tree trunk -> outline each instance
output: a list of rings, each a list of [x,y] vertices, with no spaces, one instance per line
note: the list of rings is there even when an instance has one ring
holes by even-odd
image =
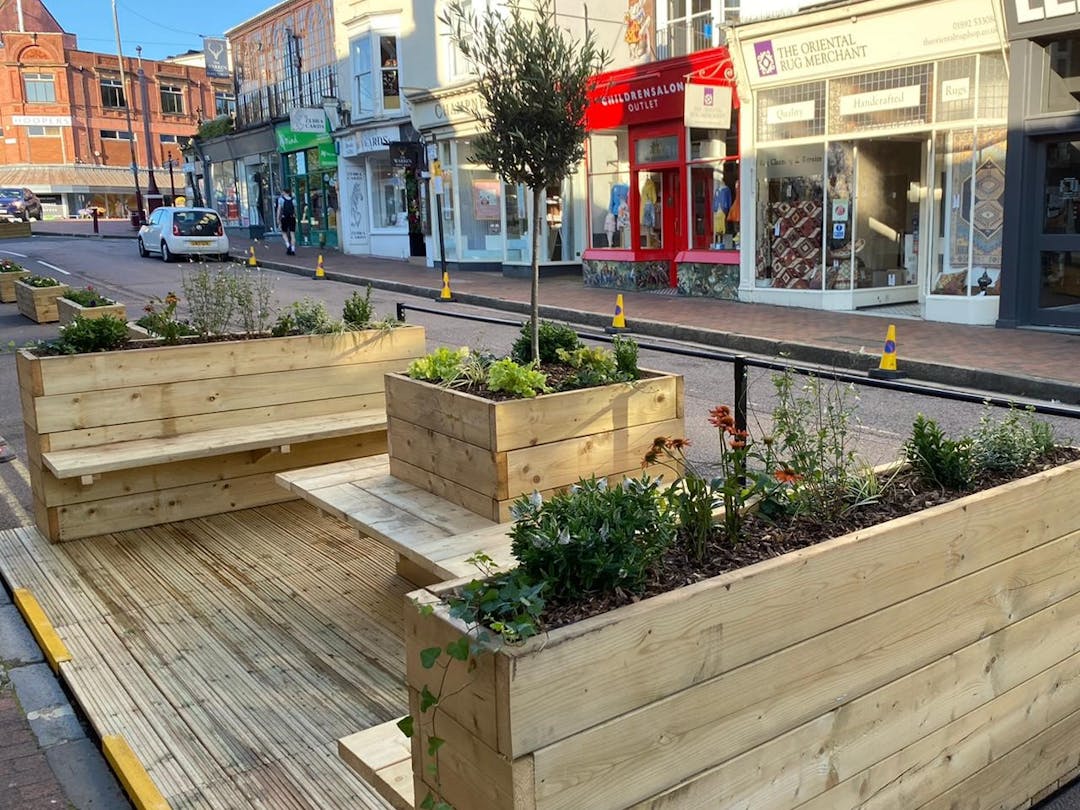
[[[539,285],[539,254],[541,227],[543,220],[543,212],[541,208],[543,196],[547,193],[545,188],[533,188],[533,220],[531,257],[532,261],[531,306],[531,338],[534,362],[539,363],[539,303],[538,299]]]

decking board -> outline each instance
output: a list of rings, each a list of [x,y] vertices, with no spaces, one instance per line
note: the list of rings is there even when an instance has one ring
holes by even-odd
[[[275,808],[390,807],[336,755],[337,738],[405,713],[407,703],[403,685],[402,604],[409,585],[394,574],[394,554],[301,503],[295,502],[115,534],[58,547],[30,528],[0,531],[0,572],[12,587],[30,587],[76,658],[61,671],[98,733],[123,734],[175,810],[257,807]]]

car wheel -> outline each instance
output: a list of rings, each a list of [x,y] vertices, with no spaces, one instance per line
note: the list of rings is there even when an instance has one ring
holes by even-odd
[[[167,243],[163,240],[161,243],[161,255],[162,261],[167,263],[171,261],[173,257],[168,247]]]
[[[144,243],[142,237],[138,237],[137,242],[138,250],[140,257],[145,258],[149,257],[149,252],[146,248]]]
[[[21,213],[21,218],[24,223],[28,223],[30,219],[30,218],[29,214],[25,211]]]

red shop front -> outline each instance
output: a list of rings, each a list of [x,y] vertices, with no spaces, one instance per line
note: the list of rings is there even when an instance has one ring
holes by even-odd
[[[738,288],[738,224],[739,220],[737,100],[732,63],[726,47],[599,74],[593,80],[587,107],[590,247],[583,253],[583,274],[586,285],[635,289],[674,287],[685,293],[726,296],[723,290],[705,290],[695,278],[710,266],[711,287],[727,287],[727,280],[716,284],[716,265],[725,266],[724,280],[734,275],[732,293]]]

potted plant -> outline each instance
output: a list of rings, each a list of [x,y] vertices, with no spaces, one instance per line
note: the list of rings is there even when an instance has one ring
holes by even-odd
[[[514,548],[520,568],[480,580],[447,583],[411,594],[419,609],[406,610],[407,682],[415,800],[461,808],[686,806],[812,808],[948,806],[951,798],[975,795],[988,806],[1018,807],[1071,773],[1071,760],[1043,754],[1069,746],[1080,732],[1080,643],[1074,630],[1080,615],[1080,516],[1072,506],[1080,476],[1076,450],[1054,448],[1048,428],[1015,412],[998,422],[986,416],[972,435],[952,440],[926,419],[917,420],[905,448],[905,464],[882,472],[854,467],[843,442],[845,410],[816,407],[789,392],[781,397],[772,435],[755,443],[719,408],[711,416],[729,452],[705,487],[658,489],[638,482],[639,505],[628,510],[623,492],[602,502],[595,483],[554,499],[523,498],[515,505]],[[712,505],[728,500],[741,514],[734,522],[717,515],[708,547],[698,550],[685,522],[679,492]],[[682,514],[681,534],[658,554],[665,561],[642,576],[636,563],[668,541],[661,528]],[[654,461],[681,457],[678,439],[660,438],[651,450]],[[658,517],[646,507],[649,494],[667,514]],[[624,539],[600,544],[599,535],[617,530]],[[974,493],[976,482],[998,484]],[[663,577],[676,588],[654,586]]]
[[[537,490],[549,494],[590,474],[618,478],[639,473],[642,456],[657,434],[683,431],[683,377],[637,369],[637,345],[631,339],[616,339],[613,351],[584,348],[571,327],[544,321],[539,328],[541,365],[534,364],[530,324],[525,324],[509,358],[498,359],[473,351],[442,348],[414,362],[406,372],[388,375],[386,383],[390,472],[394,476],[497,522],[508,521],[511,502],[522,493]]]
[[[7,303],[11,303],[16,301],[16,296],[14,284],[16,280],[30,275],[30,271],[25,270],[22,266],[6,258],[0,259],[0,302]]]
[[[50,277],[28,275],[17,279],[14,283],[18,311],[26,317],[38,323],[56,322],[59,318],[57,300],[67,291],[68,286]]]
[[[57,301],[58,314],[61,325],[69,324],[78,316],[85,318],[98,318],[108,314],[126,320],[126,309],[124,305],[99,294],[91,285],[81,289],[68,288]]]

